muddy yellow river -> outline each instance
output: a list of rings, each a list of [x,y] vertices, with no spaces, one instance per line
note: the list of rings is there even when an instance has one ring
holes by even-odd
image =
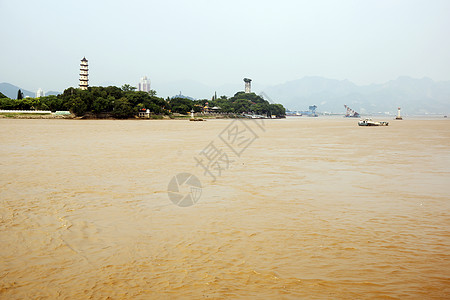
[[[388,127],[359,127],[356,120],[340,118],[289,118],[284,120],[248,121],[234,120],[210,120],[206,122],[131,120],[28,120],[0,119],[0,299],[7,299],[150,299],[224,299],[369,299],[442,299],[450,297],[450,121],[442,119],[389,120]],[[201,186],[180,180],[179,174],[190,174]],[[179,205],[183,199],[191,203]]]

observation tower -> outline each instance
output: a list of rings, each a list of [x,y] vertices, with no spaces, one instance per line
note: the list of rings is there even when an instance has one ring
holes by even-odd
[[[251,93],[251,83],[252,79],[246,78],[243,79],[245,83],[245,93]]]

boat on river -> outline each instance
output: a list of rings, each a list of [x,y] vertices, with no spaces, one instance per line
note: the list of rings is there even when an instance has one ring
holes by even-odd
[[[367,118],[363,120],[361,119],[358,123],[359,126],[388,126],[389,123],[384,121],[376,122],[369,118]]]

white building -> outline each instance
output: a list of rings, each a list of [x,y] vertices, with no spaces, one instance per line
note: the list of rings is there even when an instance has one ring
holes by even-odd
[[[40,88],[39,88],[36,93],[36,98],[42,97],[46,96],[45,95],[44,91]]]
[[[80,89],[85,90],[89,89],[88,88],[88,61],[85,57],[81,60],[80,69],[80,74],[79,85]]]
[[[138,84],[137,89],[139,91],[150,92],[150,80],[146,77],[148,76],[143,76]]]

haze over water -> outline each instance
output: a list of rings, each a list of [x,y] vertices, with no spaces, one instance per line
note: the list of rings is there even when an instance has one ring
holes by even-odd
[[[267,120],[257,139],[214,181],[203,174],[193,158],[231,124],[232,120],[185,121],[39,120],[0,119],[0,298],[11,299],[38,298],[116,298],[129,299],[166,298],[336,298],[441,299],[450,297],[450,185],[450,124],[447,119],[390,121],[389,127],[358,127],[355,119],[293,118],[282,120]],[[178,207],[168,199],[167,186],[172,177],[180,172],[191,172],[200,178],[203,188],[200,200],[191,207]],[[245,123],[255,128],[253,121]]]

